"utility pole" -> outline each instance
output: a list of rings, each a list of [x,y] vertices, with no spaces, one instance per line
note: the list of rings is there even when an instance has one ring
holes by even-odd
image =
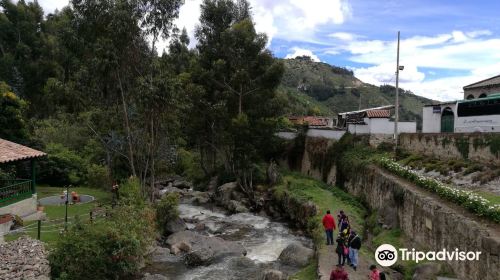
[[[397,58],[396,79],[396,89],[395,93],[396,97],[395,102],[395,112],[394,133],[394,137],[395,149],[397,149],[398,145],[398,131],[399,111],[399,70],[400,72],[399,59],[400,39],[400,31],[398,31],[397,52]]]

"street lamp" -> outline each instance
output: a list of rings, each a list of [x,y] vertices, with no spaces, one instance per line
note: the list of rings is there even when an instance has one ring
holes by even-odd
[[[399,111],[399,71],[402,71],[404,68],[404,66],[400,66],[399,63],[399,59],[400,39],[400,31],[398,31],[397,53],[397,57],[396,78],[396,91],[395,110],[395,114],[394,131],[394,135],[395,147],[394,145],[395,150],[395,152],[398,146],[398,131]]]

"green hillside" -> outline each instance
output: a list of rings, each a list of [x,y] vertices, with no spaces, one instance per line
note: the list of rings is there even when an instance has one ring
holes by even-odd
[[[365,83],[355,77],[352,71],[347,69],[334,66],[320,62],[315,62],[306,57],[298,57],[294,59],[282,59],[285,66],[285,72],[281,84],[281,89],[287,96],[292,109],[290,113],[299,114],[311,113],[321,115],[333,115],[340,112],[356,110],[359,108],[366,108],[394,104],[395,98],[395,87],[389,85],[377,86]],[[413,121],[417,120],[420,127],[422,110],[423,105],[432,103],[432,100],[418,96],[408,90],[400,89],[400,108],[401,120],[409,121]]]

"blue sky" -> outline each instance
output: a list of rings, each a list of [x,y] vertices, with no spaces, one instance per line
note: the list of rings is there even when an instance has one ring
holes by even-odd
[[[497,13],[500,9],[500,1],[466,1],[408,0],[402,1],[378,0],[248,0],[252,5],[257,31],[267,33],[270,41],[269,47],[276,56],[284,58],[300,55],[309,55],[318,60],[335,65],[351,68],[362,81],[374,84],[395,84],[396,43],[397,31],[401,30],[401,63],[405,68],[400,75],[401,86],[419,95],[438,100],[448,100],[459,99],[463,96],[462,87],[479,80],[500,74],[500,18]],[[185,0],[185,5],[181,8],[180,17],[177,21],[178,27],[186,27],[191,36],[198,21],[200,0]],[[40,4],[49,12],[68,4],[68,0],[39,0]],[[196,44],[193,38],[192,47]]]

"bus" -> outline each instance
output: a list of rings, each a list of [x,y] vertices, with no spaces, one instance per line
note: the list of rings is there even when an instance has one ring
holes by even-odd
[[[457,116],[455,124],[455,132],[500,132],[500,93],[495,93],[483,98],[468,100],[457,101]]]

